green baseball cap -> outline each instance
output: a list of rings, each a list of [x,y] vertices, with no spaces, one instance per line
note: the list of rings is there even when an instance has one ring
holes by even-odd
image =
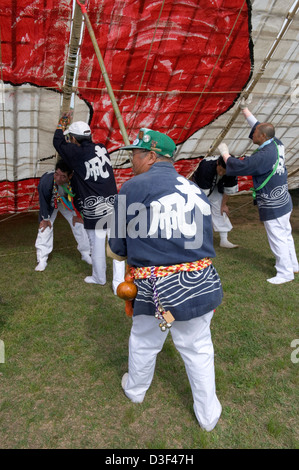
[[[132,145],[121,147],[121,150],[125,150],[144,149],[150,151],[152,150],[161,155],[171,158],[174,154],[176,150],[176,146],[173,140],[165,134],[160,132],[145,128],[141,128],[137,136]]]

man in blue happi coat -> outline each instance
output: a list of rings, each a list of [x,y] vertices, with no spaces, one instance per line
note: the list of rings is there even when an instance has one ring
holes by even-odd
[[[219,150],[226,163],[226,171],[228,175],[252,175],[254,188],[252,188],[259,212],[260,220],[264,223],[270,247],[276,259],[276,275],[266,280],[272,284],[281,284],[294,280],[294,275],[299,269],[290,220],[292,209],[292,200],[288,190],[287,171],[285,164],[285,149],[283,143],[275,137],[275,129],[271,123],[259,123],[247,106],[243,99],[240,106],[247,121],[252,128],[249,137],[258,147],[252,155],[243,159],[231,158],[226,143],[220,144]]]
[[[132,402],[139,403],[143,401],[153,378],[157,354],[162,349],[169,327],[176,348],[180,353],[184,361],[193,394],[193,406],[197,420],[203,429],[210,431],[217,425],[221,412],[221,406],[216,394],[215,383],[213,345],[211,337],[210,325],[215,309],[222,302],[222,286],[217,272],[210,259],[215,257],[210,205],[208,199],[197,185],[178,174],[173,165],[173,158],[176,147],[172,139],[164,134],[150,129],[142,128],[132,145],[123,148],[132,151],[134,177],[123,185],[116,199],[113,218],[115,225],[111,231],[109,242],[113,258],[126,259],[131,268],[131,272],[138,287],[138,292],[133,304],[133,321],[129,343],[129,368],[122,380],[122,386],[126,395]]]
[[[74,177],[73,172],[61,158],[56,164],[55,169],[42,175],[38,186],[40,210],[39,211],[39,229],[35,244],[38,264],[35,269],[37,271],[44,271],[47,266],[48,257],[53,249],[53,243],[54,237],[53,226],[59,211],[68,222],[71,228],[73,234],[77,242],[77,248],[81,254],[81,258],[89,264],[91,264],[91,257],[90,255],[91,249],[88,236],[83,226],[81,217],[77,207],[77,200],[74,188],[76,177]]]
[[[106,147],[102,144],[93,142],[90,126],[82,121],[77,121],[70,124],[70,115],[63,115],[59,121],[53,140],[53,144],[60,156],[73,171],[76,178],[76,187],[80,212],[82,213],[84,226],[87,232],[91,244],[92,275],[84,278],[85,283],[104,285],[106,281],[106,239],[109,234],[107,228],[106,219],[112,213],[114,201],[117,191],[116,184],[111,162]],[[114,260],[112,285],[113,291],[116,295],[117,286],[124,280],[124,263]]]

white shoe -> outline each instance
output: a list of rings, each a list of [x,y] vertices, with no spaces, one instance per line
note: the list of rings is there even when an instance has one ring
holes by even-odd
[[[126,384],[128,379],[128,375],[130,374],[126,373],[125,373],[122,378],[121,383],[122,388],[125,389]]]
[[[37,266],[35,267],[35,271],[40,271],[40,272],[45,270],[47,265],[47,263],[45,262],[39,262]]]
[[[123,389],[125,394],[131,401],[131,402],[136,403],[142,403],[144,398],[144,397],[141,399],[133,399],[129,397],[125,391],[125,389],[128,379],[129,374],[127,373],[125,373],[122,378],[121,383],[121,385]]]
[[[88,276],[83,280],[87,283],[102,285],[105,285],[105,283],[100,283],[95,280],[92,276]]]
[[[92,264],[91,256],[89,255],[85,255],[81,257],[81,261],[82,260],[89,264],[89,265],[93,265]]]
[[[227,240],[222,240],[224,241],[220,241],[220,247],[227,248],[238,248],[238,245],[233,244]]]
[[[117,284],[114,280],[112,283],[112,289],[115,296],[117,296],[117,289],[119,285],[120,283],[121,285],[121,282],[117,282]],[[122,282],[124,282],[123,280]]]
[[[273,284],[281,284],[289,282],[290,282],[294,279],[287,279],[276,276],[274,277],[266,280],[270,283]]]
[[[220,404],[220,409],[219,416],[209,425],[203,425],[199,422],[200,427],[204,430],[208,432],[210,432],[214,429],[217,424],[219,420],[221,415],[222,409],[221,405]]]

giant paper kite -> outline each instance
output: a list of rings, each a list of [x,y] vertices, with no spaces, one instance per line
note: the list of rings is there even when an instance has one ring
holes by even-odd
[[[293,14],[291,23],[295,27],[297,5],[292,7],[292,2],[284,1],[272,9],[274,25],[265,26],[265,8],[259,10],[262,0],[255,1],[252,7],[250,0],[89,0],[85,6],[127,134],[128,140],[133,141],[140,127],[147,127],[167,133],[178,145],[176,164],[177,170],[186,176],[196,168],[200,156],[205,156],[236,107],[236,102],[253,78],[256,63],[253,33],[260,34],[265,47],[258,50],[257,67],[261,66],[268,50],[275,41],[291,6]],[[52,139],[71,77],[71,107],[74,111],[74,119],[89,122],[93,133],[93,140],[104,143],[111,155],[118,186],[132,175],[127,156],[118,151],[124,140],[95,51],[91,37],[83,21],[79,41],[74,49],[74,36],[78,35],[76,28],[76,16],[83,18],[78,4],[70,0],[2,0],[0,10],[2,106],[0,144],[1,155],[0,182],[0,214],[38,208],[36,186],[42,173],[54,167],[55,159],[42,161],[54,154]],[[243,153],[249,145],[246,126],[238,117],[228,129],[226,140],[235,155],[241,141]],[[253,107],[260,110],[259,95],[254,95]],[[272,28],[275,32],[263,38],[262,32]],[[240,190],[248,187],[240,179]],[[277,94],[269,96],[269,104]],[[73,67],[70,75],[68,68],[71,63]]]

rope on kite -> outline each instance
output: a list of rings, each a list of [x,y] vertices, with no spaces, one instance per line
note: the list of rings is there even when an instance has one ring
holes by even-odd
[[[80,6],[82,14],[85,20],[86,25],[95,51],[101,70],[107,89],[107,91],[111,101],[120,129],[125,145],[130,145],[130,143],[124,123],[112,88],[110,82],[103,59],[99,48],[96,39],[93,29],[91,24],[86,10],[85,3],[86,2],[82,3],[78,0],[76,0],[77,4]]]
[[[79,8],[76,3],[73,16],[71,37],[68,49],[68,55],[65,70],[63,85],[63,89],[62,100],[60,110],[60,116],[70,111],[73,92],[73,86],[77,64],[78,51],[80,44],[80,40],[82,25],[82,16]],[[59,157],[56,151],[54,155],[37,160],[35,167],[34,178],[36,178],[39,164],[41,162],[50,159],[55,158],[53,167],[59,158]],[[32,210],[33,205],[36,192],[37,192],[37,185],[32,194],[31,199],[28,205],[28,211]]]
[[[156,24],[154,32],[148,53],[143,72],[140,82],[139,86],[135,100],[131,113],[133,116],[134,114],[134,110],[138,99],[141,92],[141,89],[146,71],[151,52],[154,42],[156,34],[159,24],[162,13],[164,8],[165,0],[163,0],[160,10],[158,18]],[[132,124],[133,125],[129,125],[131,131],[134,126],[134,125],[136,118],[136,114]],[[162,91],[158,92],[161,93],[161,92]]]
[[[78,52],[80,45],[80,41],[82,26],[82,17],[81,10],[76,2],[75,6],[72,24],[72,28],[71,37],[70,41],[69,46],[68,56],[65,69],[65,76],[63,90],[63,99],[61,109],[61,115],[69,112],[70,111],[72,95],[73,95],[73,86],[76,73],[77,62],[78,56]]]
[[[286,17],[284,24],[266,56],[257,74],[246,87],[245,91],[242,92],[241,97],[247,99],[263,75],[266,68],[279,44],[289,27],[299,7],[299,0],[297,0],[296,4],[292,11],[289,11]],[[232,126],[239,114],[240,110],[238,105],[233,114],[229,120],[227,124],[223,129],[210,147],[205,157],[212,155],[215,150],[223,139]]]
[[[209,82],[220,59],[231,37],[240,16],[246,3],[246,0],[244,0],[242,7],[241,7],[237,16],[230,32],[221,50],[206,82],[203,89],[192,110],[189,116],[186,121],[186,125],[188,123],[196,109],[200,100],[201,100],[203,93],[207,87]],[[178,138],[177,137],[177,142],[179,142],[182,134],[186,128],[185,125],[182,129],[180,134]]]
[[[276,39],[272,45],[263,62],[258,73],[256,75],[247,86],[245,90],[241,93],[241,97],[247,99],[252,92],[254,88],[261,78],[266,68],[279,44],[289,27],[299,7],[299,0],[297,0],[295,6],[287,13],[285,21]],[[216,149],[230,129],[237,118],[240,112],[239,106],[237,106],[233,114],[226,125],[222,130],[213,143],[210,147],[204,158],[205,158],[213,154]],[[196,169],[187,176],[188,180],[191,178]]]
[[[8,159],[7,155],[6,138],[6,134],[5,130],[6,128],[5,119],[5,115],[4,100],[3,98],[1,105],[2,104],[1,109],[2,113],[3,127],[3,131],[4,151],[5,171],[5,179],[7,183],[8,181],[8,174],[7,165]],[[1,74],[1,86],[3,86],[3,90],[0,90],[0,94],[2,91],[4,96],[4,91],[3,72],[2,51],[1,26],[0,25],[0,54]],[[5,196],[1,196],[1,198],[6,198],[7,204],[7,211],[9,206],[8,201],[9,201],[8,188],[7,188]]]
[[[288,177],[294,176],[299,170],[299,167],[297,168],[288,174]]]
[[[60,109],[60,116],[70,111],[73,91],[73,85],[77,64],[78,51],[80,43],[80,38],[82,26],[82,17],[81,12],[79,8],[76,3],[73,17],[71,37],[68,49],[68,55],[66,64],[64,77],[63,88],[62,101]],[[55,154],[49,157],[42,158],[37,160],[35,167],[34,178],[36,178],[39,164],[41,162],[50,159],[55,158],[54,167],[59,157],[56,151]],[[31,199],[29,203],[28,212],[32,209],[34,198],[37,191],[37,187],[34,188]]]

